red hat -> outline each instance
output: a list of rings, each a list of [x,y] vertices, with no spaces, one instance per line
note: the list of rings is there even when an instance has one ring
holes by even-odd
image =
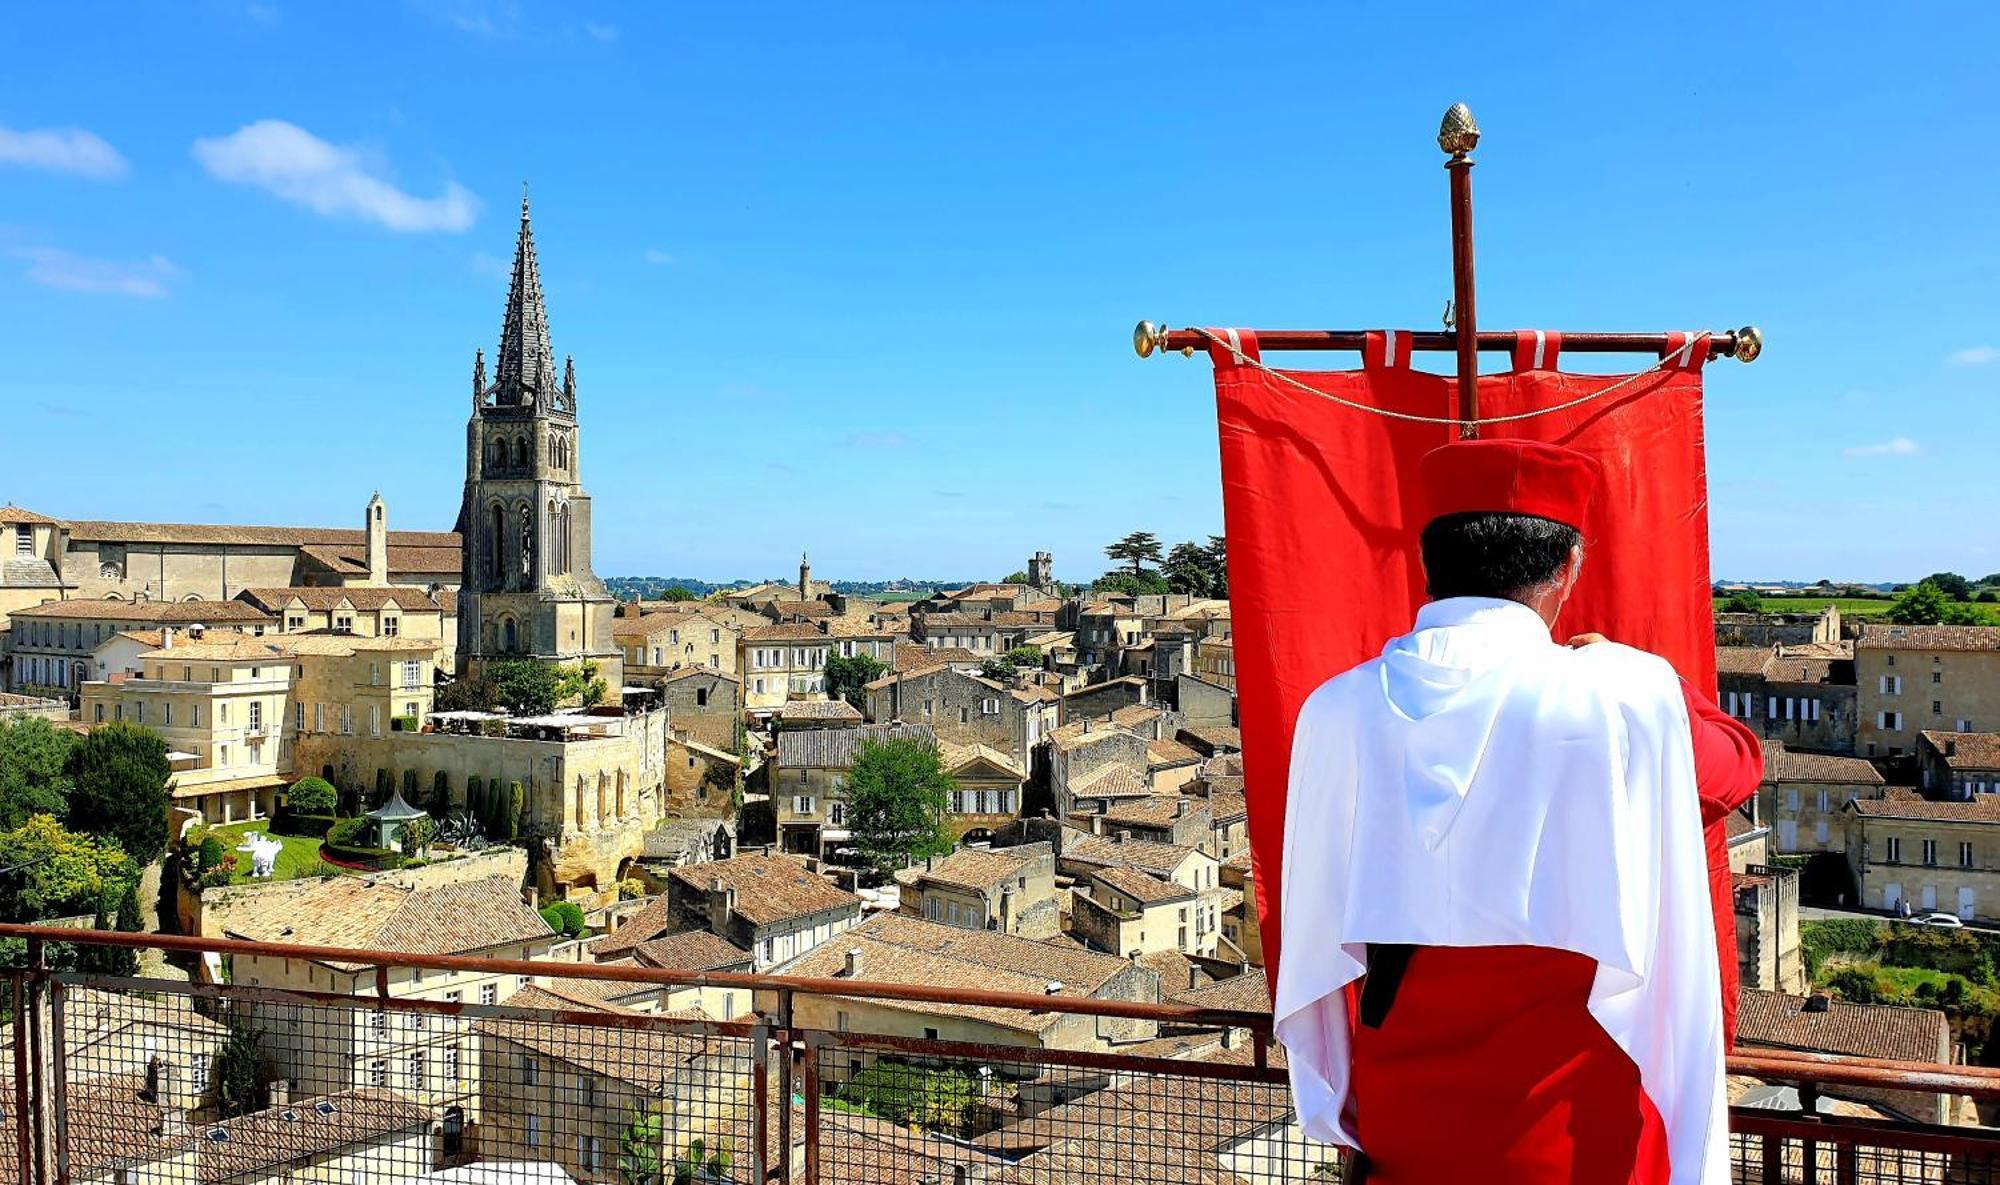
[[[1426,521],[1451,514],[1485,512],[1524,514],[1556,521],[1587,532],[1592,502],[1603,485],[1603,468],[1595,458],[1561,445],[1514,439],[1474,439],[1453,442],[1426,453],[1420,461],[1420,477],[1426,500]]]

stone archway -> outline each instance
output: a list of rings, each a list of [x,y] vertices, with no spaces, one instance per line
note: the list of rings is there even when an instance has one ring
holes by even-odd
[[[1851,868],[1843,853],[1825,851],[1814,854],[1802,867],[1800,873],[1800,899],[1803,904],[1838,907],[1844,902],[1846,907],[1853,908],[1860,906],[1860,894]]]

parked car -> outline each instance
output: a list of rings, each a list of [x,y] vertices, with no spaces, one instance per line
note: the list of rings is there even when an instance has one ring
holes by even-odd
[[[1964,924],[1962,920],[1954,914],[1942,912],[1935,912],[1910,918],[1911,924],[1944,928],[1963,928]]]

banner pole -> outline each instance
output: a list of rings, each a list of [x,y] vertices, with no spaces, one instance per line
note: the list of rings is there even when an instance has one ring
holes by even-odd
[[[1481,133],[1467,105],[1457,102],[1445,113],[1436,142],[1450,156],[1446,164],[1450,180],[1453,280],[1453,329],[1455,337],[1461,439],[1478,437],[1477,369],[1479,348],[1476,321],[1470,171],[1474,164],[1469,155],[1478,142]]]

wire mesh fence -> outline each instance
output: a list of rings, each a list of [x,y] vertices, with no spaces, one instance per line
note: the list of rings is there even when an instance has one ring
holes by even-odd
[[[1248,1029],[1188,1017],[1129,1023],[1068,998],[1036,1008],[868,997],[868,985],[735,977],[732,986],[614,978],[588,965],[467,960],[427,969],[386,956],[348,962],[275,951],[214,964],[223,983],[186,983],[34,967],[0,972],[0,1062],[14,1067],[14,1090],[0,1095],[0,1185],[322,1185],[423,1179],[445,1185],[853,1185],[882,1182],[941,1185],[1358,1183],[1335,1149],[1305,1137],[1292,1110],[1281,1050]],[[1895,1104],[1941,1102],[1940,1085],[1899,1080],[1866,1115],[1744,1108],[1731,1113],[1731,1180],[1742,1185],[2000,1185],[2000,1131],[1902,1120]],[[1440,1139],[1450,1136],[1450,1100],[1438,1101]],[[1042,1023],[1050,1011],[1079,1023]]]

